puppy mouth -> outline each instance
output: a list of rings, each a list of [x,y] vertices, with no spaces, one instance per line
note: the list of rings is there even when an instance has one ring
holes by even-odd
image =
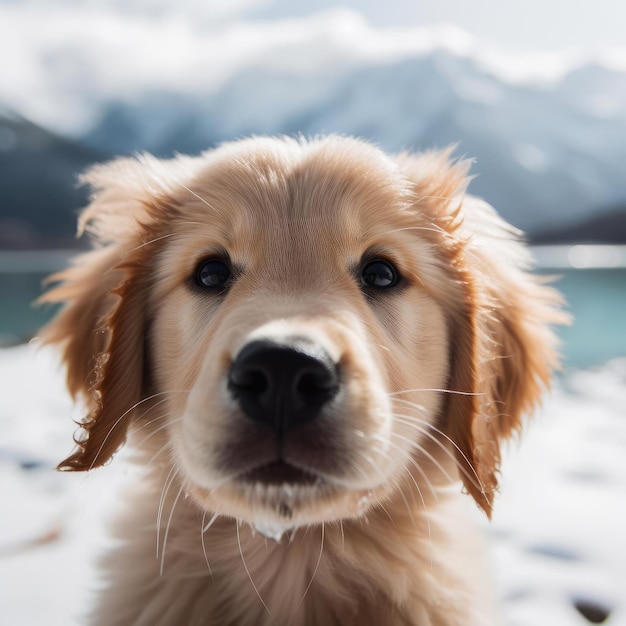
[[[283,460],[279,460],[258,466],[239,475],[237,479],[241,482],[251,484],[251,483],[272,486],[288,485],[299,486],[310,486],[322,484],[323,480],[319,475],[295,466]]]

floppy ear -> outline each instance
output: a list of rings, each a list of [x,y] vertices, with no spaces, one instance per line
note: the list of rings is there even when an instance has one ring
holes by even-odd
[[[502,220],[488,204],[466,194],[468,162],[450,163],[451,148],[442,152],[417,155],[404,154],[396,157],[396,162],[411,181],[418,216],[429,219],[430,228],[420,229],[420,236],[433,239],[433,248],[440,251],[442,268],[451,278],[450,293],[443,295],[448,316],[450,339],[450,377],[447,388],[455,392],[447,396],[442,418],[444,431],[455,446],[455,454],[465,488],[489,517],[497,488],[501,443],[521,430],[524,415],[532,411],[548,383],[552,370],[558,367],[557,340],[550,326],[569,323],[569,316],[559,309],[564,303],[559,293],[528,272],[530,257],[517,231]]]
[[[79,222],[79,234],[88,229],[101,247],[77,257],[72,267],[52,276],[49,281],[60,283],[41,297],[40,302],[64,303],[64,308],[40,333],[44,343],[62,343],[68,387],[74,397],[81,396],[85,401],[89,413],[81,423],[81,430],[75,438],[77,449],[58,466],[63,470],[87,470],[105,463],[123,443],[134,409],[143,397],[146,385],[144,361],[145,312],[148,278],[143,275],[146,255],[155,253],[153,247],[146,244],[156,237],[151,225],[155,213],[165,211],[163,203],[156,200],[148,185],[150,160],[122,159],[92,168],[82,178],[94,188],[91,204],[84,211]]]
[[[501,220],[489,205],[475,198],[466,197],[463,202],[456,236],[463,242],[458,248],[456,266],[459,283],[463,285],[464,301],[461,311],[451,325],[451,389],[474,394],[469,396],[455,395],[449,399],[446,425],[448,434],[458,447],[455,451],[465,487],[484,511],[490,516],[498,481],[502,441],[520,432],[524,417],[535,408],[542,392],[548,385],[552,370],[558,367],[557,340],[551,329],[551,325],[568,323],[569,317],[559,309],[564,302],[558,292],[542,283],[541,279],[528,273],[529,256],[516,231]]]

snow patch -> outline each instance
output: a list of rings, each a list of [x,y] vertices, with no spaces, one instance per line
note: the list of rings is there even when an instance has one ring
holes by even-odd
[[[483,522],[490,540],[506,626],[585,624],[581,611],[611,612],[610,625],[626,625],[626,551],[621,547],[626,526],[626,465],[623,461],[626,442],[626,359],[618,359],[597,370],[570,372],[555,387],[518,447],[511,447],[504,459],[501,494],[495,504],[493,523]],[[69,451],[73,426],[70,416],[75,412],[64,390],[63,372],[54,351],[25,346],[0,350],[0,378],[3,382],[0,427],[3,437],[0,452],[0,499],[4,504],[0,524],[0,602],[5,622],[17,626],[43,623],[58,626],[79,625],[99,581],[92,560],[107,544],[103,521],[109,516],[120,484],[132,479],[120,457],[109,467],[84,475],[54,473],[53,464]],[[285,529],[257,528],[263,534],[276,535]],[[38,590],[35,603],[32,590]]]

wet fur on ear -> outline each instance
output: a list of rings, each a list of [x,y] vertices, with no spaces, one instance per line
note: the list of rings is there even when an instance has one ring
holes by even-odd
[[[413,181],[417,212],[428,216],[436,231],[431,237],[438,240],[434,249],[441,251],[443,264],[455,287],[455,295],[446,302],[450,334],[450,371],[449,390],[461,392],[447,397],[442,418],[443,428],[455,446],[454,451],[465,488],[489,517],[497,488],[502,441],[519,433],[523,425],[523,418],[536,407],[553,371],[559,367],[558,343],[551,326],[569,323],[569,316],[562,311],[563,298],[540,278],[529,273],[530,258],[518,232],[499,218],[493,209],[483,201],[466,195],[468,163],[450,163],[451,149],[440,153],[398,157],[399,166]]]
[[[79,232],[88,231],[100,248],[78,256],[70,268],[52,276],[48,282],[58,283],[39,299],[43,303],[64,303],[64,308],[40,333],[43,343],[62,343],[68,387],[73,396],[83,398],[88,411],[75,438],[76,450],[59,465],[59,469],[81,471],[104,464],[124,442],[128,425],[138,404],[145,397],[146,377],[144,362],[145,307],[148,278],[144,274],[147,256],[156,253],[159,235],[153,226],[157,212],[162,225],[170,206],[166,199],[165,163],[146,156],[136,159],[121,159],[92,168],[83,177],[84,182],[91,185],[94,191],[90,205],[84,210],[79,222]]]
[[[78,448],[60,464],[57,469],[83,471],[104,464],[124,442],[129,421],[144,392],[144,296],[136,284],[138,280],[128,279],[106,292],[109,281],[94,272],[92,277],[97,285],[100,280],[101,291],[83,290],[41,334],[45,342],[65,341],[63,356],[67,367],[68,386],[73,395],[80,394],[84,397],[90,412],[80,424],[81,429],[75,439]],[[70,289],[71,283],[65,283],[45,296],[47,301],[54,301]],[[122,265],[114,273],[123,273]]]

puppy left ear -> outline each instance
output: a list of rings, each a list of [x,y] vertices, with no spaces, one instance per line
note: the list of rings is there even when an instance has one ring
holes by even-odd
[[[466,198],[463,204],[458,234],[465,242],[458,255],[457,268],[465,293],[464,308],[460,319],[453,323],[451,359],[452,363],[451,389],[473,395],[453,395],[449,400],[447,418],[448,433],[457,446],[456,454],[465,487],[489,517],[498,483],[502,441],[519,433],[524,419],[538,404],[542,392],[548,385],[552,371],[559,366],[556,338],[550,326],[569,323],[569,316],[560,309],[564,301],[557,291],[545,285],[545,280],[528,272],[529,256],[516,231],[504,223],[486,203],[474,198]]]
[[[449,316],[450,348],[450,376],[448,387],[453,393],[447,396],[443,414],[443,429],[455,447],[454,452],[464,485],[482,509],[490,516],[498,482],[502,442],[521,431],[524,416],[534,409],[553,372],[559,365],[556,336],[551,329],[553,325],[569,323],[569,316],[562,311],[563,299],[557,291],[547,286],[542,279],[529,273],[530,256],[517,231],[502,220],[488,204],[465,193],[468,182],[469,161],[450,162],[453,147],[442,152],[417,155],[404,154],[395,157],[399,167],[411,182],[420,213],[426,215],[435,227],[422,230],[421,235],[436,237],[437,241],[433,248],[443,251],[443,267],[449,273],[455,296],[443,295]]]

